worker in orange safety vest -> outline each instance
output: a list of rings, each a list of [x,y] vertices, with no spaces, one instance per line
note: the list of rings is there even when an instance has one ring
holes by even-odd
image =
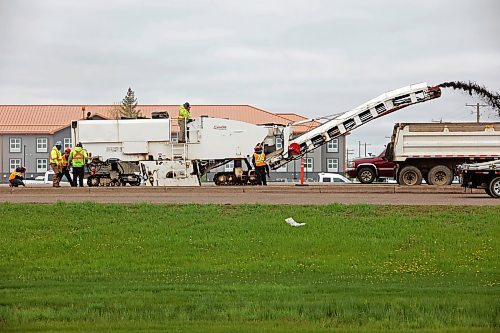
[[[257,144],[254,149],[254,153],[252,158],[252,162],[255,168],[257,176],[257,184],[266,186],[267,185],[266,174],[269,178],[269,168],[266,162],[265,161],[265,153],[263,152],[263,148],[261,144]]]
[[[62,160],[61,171],[59,175],[59,179],[62,180],[62,176],[66,176],[66,177],[68,181],[71,185],[72,187],[76,186],[73,181],[69,171],[70,169],[69,163],[68,161],[71,150],[70,148],[66,148],[63,154],[62,155]]]
[[[26,173],[26,168],[22,167],[18,167],[10,174],[9,179],[9,186],[12,187],[25,186],[24,181],[23,183],[24,176],[23,178],[25,171]]]

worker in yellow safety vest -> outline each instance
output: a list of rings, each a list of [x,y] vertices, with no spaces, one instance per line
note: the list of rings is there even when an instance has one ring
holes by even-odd
[[[179,106],[179,112],[178,123],[180,130],[179,128],[178,143],[182,143],[186,142],[186,129],[187,125],[190,121],[191,114],[190,113],[190,104],[187,102],[182,105]],[[187,138],[189,138],[189,133],[187,133]]]
[[[269,168],[266,162],[265,161],[265,154],[263,151],[263,147],[259,144],[257,144],[254,149],[254,155],[253,153],[252,161],[256,171],[258,185],[262,185],[267,186],[266,173],[269,178]]]
[[[62,160],[61,151],[62,145],[61,141],[57,141],[53,147],[50,153],[50,157],[49,162],[53,171],[54,171],[53,182],[53,187],[60,187],[59,182],[60,184],[60,176],[62,169]]]
[[[26,170],[24,167],[18,167],[10,174],[9,179],[9,186],[12,187],[25,186],[24,182],[23,181],[24,177],[23,177]]]
[[[69,165],[71,165],[73,169],[73,182],[74,186],[77,186],[77,178],[78,180],[78,185],[83,188],[84,168],[87,161],[88,156],[87,151],[83,147],[82,143],[78,143],[74,149],[73,149],[69,155],[68,160]]]

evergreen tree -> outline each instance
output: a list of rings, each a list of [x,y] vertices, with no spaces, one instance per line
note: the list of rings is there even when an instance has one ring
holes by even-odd
[[[137,110],[137,105],[138,103],[133,90],[129,87],[126,95],[123,99],[120,108],[121,113],[120,111],[122,117],[129,118],[137,118],[141,116],[141,112],[138,108]]]

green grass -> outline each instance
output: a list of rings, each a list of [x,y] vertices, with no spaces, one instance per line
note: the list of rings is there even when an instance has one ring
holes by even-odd
[[[30,205],[0,204],[0,332],[332,332],[498,332],[500,328],[500,277],[499,263],[500,207],[437,207],[346,205],[315,206],[217,205],[105,205],[90,203],[57,205]],[[294,229],[283,222],[289,216],[308,225]]]

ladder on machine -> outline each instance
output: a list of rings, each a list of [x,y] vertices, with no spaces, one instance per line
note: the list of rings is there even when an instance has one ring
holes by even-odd
[[[171,158],[172,161],[177,160],[185,160],[187,155],[187,144],[185,143],[172,143]]]

